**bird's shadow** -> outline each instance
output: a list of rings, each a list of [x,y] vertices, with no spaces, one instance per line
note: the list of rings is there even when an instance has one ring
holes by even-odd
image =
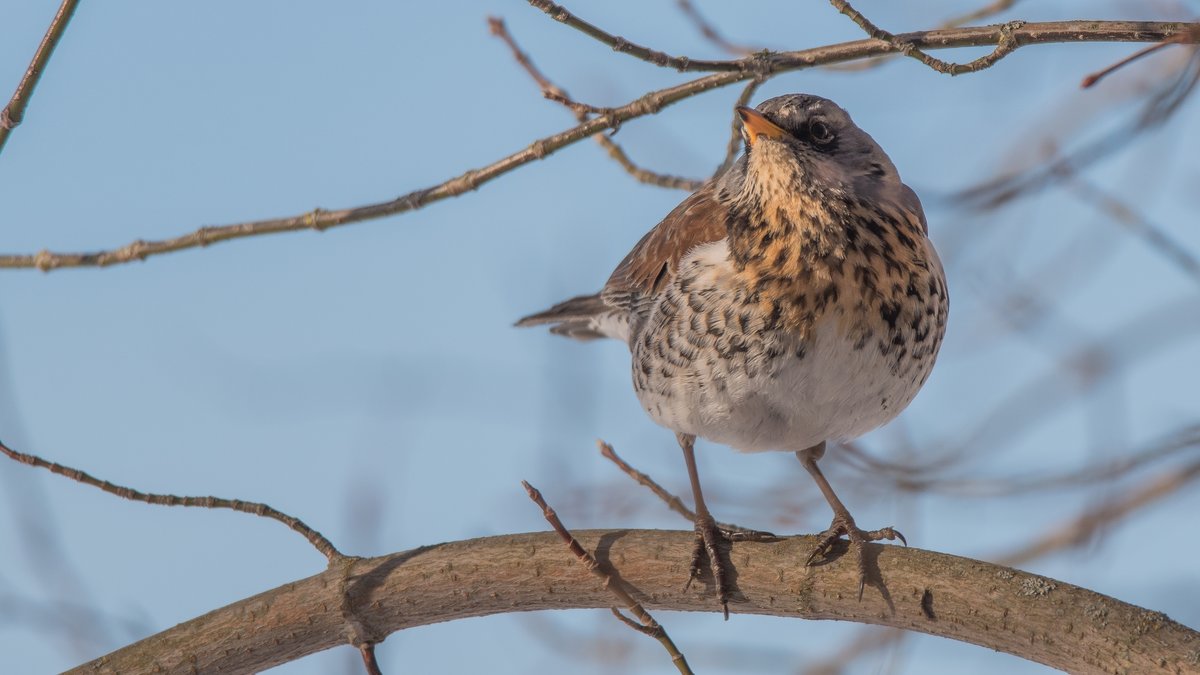
[[[879,555],[884,549],[886,545],[875,543],[866,543],[862,545],[860,576],[859,600],[861,601],[865,588],[869,586],[878,590],[882,598],[887,605],[891,614],[895,614],[896,610],[894,602],[884,580],[878,561]],[[808,566],[813,567],[820,567],[831,564],[844,556],[852,553],[852,544],[846,540],[839,538],[831,544],[829,549],[822,556],[811,562]]]

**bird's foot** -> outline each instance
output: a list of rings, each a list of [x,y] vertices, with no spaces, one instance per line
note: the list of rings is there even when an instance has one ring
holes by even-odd
[[[704,571],[704,562],[706,557],[714,580],[715,590],[726,620],[729,618],[728,604],[730,583],[728,577],[728,571],[722,549],[737,536],[744,536],[749,533],[762,534],[751,530],[733,529],[725,529],[717,525],[710,515],[696,517],[695,526],[696,536],[690,566],[690,574],[685,589],[689,588],[692,582],[701,578]]]
[[[884,540],[898,540],[907,546],[906,538],[891,526],[869,531],[860,529],[848,512],[835,514],[830,528],[820,534],[820,539],[805,564],[809,567],[826,556],[843,534],[849,541],[850,549],[856,556],[860,579],[860,600],[870,572],[865,554],[865,543]]]

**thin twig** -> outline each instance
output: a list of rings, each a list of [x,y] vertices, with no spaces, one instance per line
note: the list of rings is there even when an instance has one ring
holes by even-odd
[[[1146,56],[1173,44],[1182,44],[1187,42],[1187,34],[1175,36],[1160,43],[1146,47],[1098,71],[1085,76],[1081,83],[1081,88],[1089,88],[1119,69]],[[1193,31],[1192,38],[1197,34],[1198,29]]]
[[[0,113],[0,152],[2,152],[11,131],[23,121],[25,110],[54,50],[61,39],[80,0],[63,0],[48,29],[40,43],[30,64],[18,85],[10,101]]]
[[[1200,462],[1195,462],[1178,469],[1172,470],[1151,479],[1119,496],[1109,499],[1015,551],[999,558],[997,563],[1007,565],[1018,565],[1058,550],[1078,546],[1089,540],[1100,527],[1117,520],[1146,505],[1171,495],[1200,477]]]
[[[528,54],[521,49],[507,28],[505,22],[497,17],[488,17],[490,33],[502,40],[510,49],[514,58],[530,77],[536,82],[545,98],[560,103],[572,111],[579,123],[587,122],[590,114],[605,114],[608,110],[576,101],[563,89],[552,82],[535,66]],[[593,137],[606,153],[636,179],[641,182],[661,187],[695,191],[703,185],[703,181],[664,174],[645,169],[635,164],[620,145],[603,133],[597,133]]]
[[[720,49],[730,54],[743,57],[761,50],[735,44],[723,37],[713,24],[706,20],[690,0],[677,0],[677,4],[680,10],[694,25],[704,37]]]
[[[563,7],[548,0],[528,0],[530,5],[544,12],[555,20],[578,30],[618,52],[626,54],[661,67],[668,67],[683,72],[691,71],[714,72],[744,71],[751,66],[750,61],[744,59],[736,60],[708,60],[692,59],[685,56],[673,57],[663,52],[639,45],[612,34],[578,17]]]
[[[1175,240],[1164,230],[1133,209],[1130,205],[1088,181],[1078,174],[1072,174],[1064,180],[1064,185],[1075,192],[1080,201],[1101,211],[1140,238],[1195,282],[1200,283],[1200,259],[1187,250],[1183,244]]]
[[[555,512],[546,502],[539,491],[527,482],[521,481],[529,496],[542,510],[544,517],[584,567],[600,579],[605,587],[612,592],[641,623],[640,625],[623,616],[616,608],[612,608],[612,613],[628,625],[660,642],[671,657],[674,665],[683,675],[691,675],[692,672],[684,656],[678,649],[662,626],[647,612],[643,606],[626,591],[624,583],[614,570],[611,574],[594,556],[585,549],[563,524]]]
[[[1161,125],[1171,117],[1194,90],[1200,79],[1200,49],[1196,49],[1179,69],[1177,75],[1152,94],[1133,120],[1067,154],[1052,154],[1047,161],[1017,172],[988,179],[952,195],[951,200],[969,208],[983,211],[996,209],[1008,203],[1056,185],[1066,176],[1076,173],[1127,147],[1143,132]],[[1192,39],[1200,37],[1193,34]]]
[[[1001,26],[1000,38],[992,52],[984,56],[964,64],[959,64],[945,61],[932,56],[918,48],[914,43],[879,28],[849,4],[848,0],[829,0],[833,6],[853,21],[869,35],[873,38],[888,43],[897,51],[904,55],[917,59],[935,71],[953,76],[982,70],[990,67],[1020,46],[1014,36],[1014,31],[1025,24],[1021,21],[1010,22]]]
[[[639,484],[649,489],[673,511],[682,516],[690,522],[695,522],[696,516],[679,498],[668,491],[646,474],[639,471],[626,462],[616,454],[613,446],[602,440],[597,439],[597,445],[603,457],[611,461],[627,475]]]
[[[1090,88],[1096,84],[1101,80],[1119,69],[1139,59],[1174,43],[1174,41],[1169,41],[1146,47],[1100,70],[1090,74],[1084,77],[1080,84],[1081,88]]]
[[[758,77],[873,57],[895,52],[890,43],[868,39],[798,51],[757,55],[744,60],[747,69],[714,73],[688,82],[649,93],[565,131],[536,140],[521,151],[428,188],[415,190],[392,200],[338,210],[318,209],[292,216],[205,227],[177,237],[153,241],[137,240],[119,248],[83,253],[62,253],[45,250],[35,254],[0,254],[0,268],[35,268],[45,271],[67,267],[101,267],[138,261],[153,256],[240,238],[306,230],[318,231],[417,210],[434,202],[464,194],[511,171],[604,130],[617,128],[629,120],[657,113],[668,106],[701,93]],[[1158,42],[1192,30],[1196,24],[1176,22],[1071,21],[1063,22],[1029,23],[1011,31],[1015,46],[1069,42]],[[995,44],[1004,35],[1004,27],[988,26],[929,31],[897,35],[897,39],[923,49],[938,49]]]
[[[359,650],[363,660],[366,671],[369,675],[383,675],[382,671],[378,663],[375,652],[375,647],[374,643],[368,643],[360,646]]]
[[[612,446],[601,439],[597,439],[597,445],[603,457],[611,461],[623,472],[639,484],[649,489],[658,497],[673,511],[682,516],[690,522],[694,523],[696,518],[694,512],[687,508],[681,499],[664,488],[648,475],[636,469],[616,454]],[[776,537],[771,533],[747,529],[737,525],[720,522],[716,522],[717,527],[727,532],[735,540],[746,538]]]
[[[543,75],[533,63],[528,54],[519,47],[503,19],[490,15],[487,19],[490,33],[504,42],[509,48],[514,58],[525,71],[537,84],[546,98],[560,103],[568,107],[579,116],[581,122],[586,120],[589,113],[604,114],[607,110],[575,101],[568,94]]]
[[[993,479],[943,478],[929,475],[938,469],[937,462],[913,467],[872,457],[852,443],[845,443],[840,446],[842,458],[856,460],[849,463],[858,470],[876,476],[887,476],[899,490],[916,493],[952,495],[956,497],[994,498],[1072,488],[1079,488],[1116,481],[1137,471],[1190,450],[1200,449],[1200,425],[1192,424],[1183,427],[1140,449],[1124,449],[1112,460],[1105,462],[1092,462],[1083,468],[1051,473],[1043,471],[1033,475],[1018,475]]]
[[[329,540],[299,519],[279,511],[265,504],[234,499],[227,499],[209,496],[203,497],[180,496],[165,494],[145,493],[96,478],[80,470],[49,461],[35,455],[27,454],[13,450],[0,441],[0,452],[17,462],[31,466],[43,468],[77,482],[94,487],[122,498],[155,505],[229,509],[278,521],[305,538],[332,563],[345,557]]]

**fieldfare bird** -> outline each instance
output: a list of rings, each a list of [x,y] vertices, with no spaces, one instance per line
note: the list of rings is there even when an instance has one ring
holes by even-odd
[[[863,543],[904,537],[890,527],[868,532],[859,528],[818,467],[828,441],[854,438],[889,422],[911,402],[931,372],[942,340],[949,307],[944,270],[929,238],[922,206],[883,150],[834,102],[812,95],[792,94],[766,100],[755,109],[738,107],[747,149],[735,164],[688,197],[635,245],[598,294],[577,297],[520,320],[518,326],[551,324],[551,332],[583,340],[605,337],[626,341],[631,351],[634,390],[652,420],[675,432],[685,458],[695,504],[697,542],[690,572],[697,579],[706,555],[727,619],[729,587],[719,545],[732,534],[717,527],[703,499],[692,447],[697,436],[746,452],[773,450],[795,452],[835,514],[807,565],[824,556],[843,534],[857,555],[862,582],[866,580]]]

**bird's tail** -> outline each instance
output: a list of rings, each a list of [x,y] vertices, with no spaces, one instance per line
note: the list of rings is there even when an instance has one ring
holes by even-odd
[[[627,329],[623,329],[623,323],[614,312],[614,308],[606,304],[598,294],[575,297],[560,303],[544,311],[524,317],[514,324],[518,327],[526,327],[542,325],[549,325],[552,333],[580,340],[588,340],[606,337],[623,339]]]

